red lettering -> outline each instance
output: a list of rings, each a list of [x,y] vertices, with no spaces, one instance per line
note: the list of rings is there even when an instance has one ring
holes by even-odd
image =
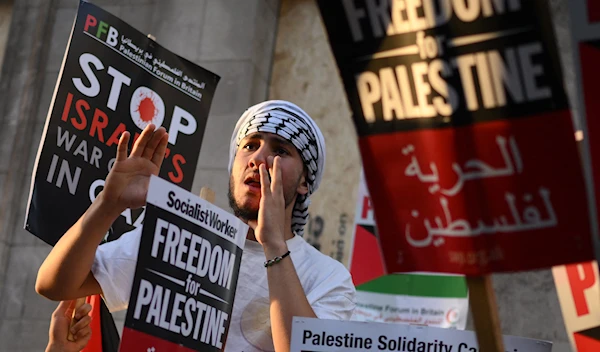
[[[108,125],[108,117],[105,113],[98,109],[96,109],[94,115],[89,134],[92,138],[96,134],[96,130],[98,135],[97,139],[104,143],[103,129]]]
[[[82,109],[83,107],[86,111],[90,111],[90,106],[85,100],[81,99],[77,101],[75,105],[77,113],[81,120],[79,123],[76,119],[77,118],[71,118],[71,122],[74,127],[79,130],[83,130],[86,128],[87,124],[87,119]]]
[[[372,205],[371,201],[369,197],[364,197],[363,202],[363,208],[361,216],[362,219],[366,219],[367,218],[368,212],[372,210]]]
[[[591,261],[591,263],[565,265],[566,271],[568,277],[572,292],[576,310],[578,316],[589,314],[589,308],[583,292],[593,286],[595,282],[595,275]],[[582,269],[583,277],[581,277],[579,268]]]
[[[166,149],[165,158],[168,158],[170,154],[170,148],[167,147]]]
[[[61,120],[66,122],[68,118],[68,116],[72,102],[73,98],[73,94],[72,93],[68,93],[63,112]]]
[[[97,19],[93,16],[89,14],[88,13],[84,27],[84,31],[86,31],[87,32],[90,26],[95,27],[97,24]]]
[[[173,172],[169,172],[168,175],[172,182],[177,184],[181,182],[183,179],[183,172],[180,165],[186,164],[186,160],[181,154],[177,154],[173,156],[172,161],[173,165],[175,168],[177,173],[175,175]]]
[[[108,147],[112,146],[114,144],[118,144],[121,134],[126,131],[126,127],[124,123],[120,123],[113,133],[112,134],[106,143]]]

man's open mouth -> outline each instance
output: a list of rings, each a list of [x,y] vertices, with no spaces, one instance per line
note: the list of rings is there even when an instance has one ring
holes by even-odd
[[[247,179],[243,182],[247,185],[254,187],[260,187],[261,185],[260,180],[260,176],[258,175],[253,175],[253,176],[246,178]]]

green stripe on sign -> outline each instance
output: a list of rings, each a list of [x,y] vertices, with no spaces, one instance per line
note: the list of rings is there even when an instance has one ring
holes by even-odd
[[[380,293],[401,295],[427,297],[452,298],[466,298],[468,294],[465,278],[461,276],[409,274],[392,274],[383,276],[358,286],[356,290]]]

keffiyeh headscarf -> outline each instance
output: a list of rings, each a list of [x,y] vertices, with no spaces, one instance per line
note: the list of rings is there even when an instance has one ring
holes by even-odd
[[[323,136],[319,128],[309,115],[293,103],[280,100],[271,100],[252,106],[245,111],[238,121],[233,132],[230,145],[229,174],[231,172],[234,159],[241,140],[250,134],[258,132],[263,132],[276,134],[291,142],[299,152],[307,170],[307,177],[308,193],[297,197],[292,216],[292,230],[298,235],[303,236],[304,228],[308,220],[308,207],[310,203],[309,197],[318,189],[323,173],[325,161],[325,145]]]

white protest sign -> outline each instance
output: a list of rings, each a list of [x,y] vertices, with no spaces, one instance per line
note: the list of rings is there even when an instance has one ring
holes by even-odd
[[[467,321],[468,303],[468,298],[424,297],[415,297],[406,295],[388,294],[356,290],[355,302],[357,307],[352,318],[355,321],[397,323],[405,323],[432,326],[443,328],[451,328],[464,329]]]
[[[149,186],[146,211],[134,280],[121,343],[120,351],[146,350],[167,351],[223,351],[230,323],[242,252],[248,228],[241,220],[214,205],[175,185],[157,177],[152,177]]]
[[[459,330],[400,324],[371,323],[317,319],[311,318],[294,318],[292,330],[291,352],[375,351],[420,352],[480,352],[474,332]],[[552,342],[512,336],[504,336],[505,350],[509,352],[552,352]]]

